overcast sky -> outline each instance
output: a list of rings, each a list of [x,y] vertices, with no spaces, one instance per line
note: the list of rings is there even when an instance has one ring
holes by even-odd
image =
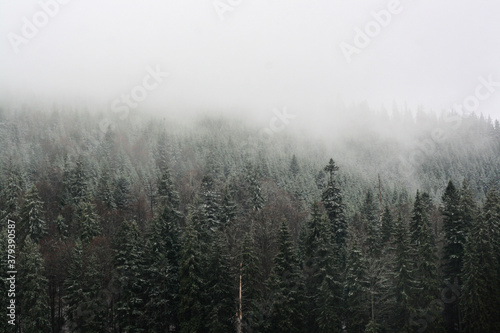
[[[0,0],[0,93],[5,94],[33,95],[51,100],[88,101],[107,108],[123,94],[128,94],[145,80],[149,87],[140,108],[154,108],[166,114],[191,110],[224,110],[237,114],[264,114],[274,108],[285,106],[296,114],[312,113],[317,117],[330,114],[340,100],[346,103],[366,101],[371,107],[391,109],[394,102],[441,111],[466,100],[479,112],[500,117],[500,83],[476,88],[487,80],[500,81],[500,2],[493,0],[343,1],[237,0],[198,1],[184,0],[108,0],[70,0],[56,8],[53,0],[42,0],[50,15],[44,13],[40,1]],[[149,72],[157,70],[170,73],[165,79],[161,73],[158,81],[148,78]],[[136,96],[143,92],[137,87]]]

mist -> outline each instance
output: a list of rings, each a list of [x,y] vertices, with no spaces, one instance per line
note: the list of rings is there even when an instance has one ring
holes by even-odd
[[[416,112],[417,108],[438,113],[449,110],[475,92],[479,77],[500,81],[498,70],[500,47],[498,40],[500,5],[492,1],[418,1],[373,1],[361,4],[344,1],[289,2],[281,1],[208,1],[201,3],[193,1],[105,1],[47,1],[1,1],[0,89],[3,102],[17,103],[86,105],[91,109],[116,111],[112,103],[142,83],[150,69],[168,74],[132,108],[171,117],[213,113],[268,122],[273,116],[272,109],[285,107],[315,133],[317,125],[334,124],[343,120],[348,108],[342,105],[364,105],[373,110],[392,112],[394,105]],[[471,107],[476,113],[500,117],[500,94],[492,90],[491,95]]]

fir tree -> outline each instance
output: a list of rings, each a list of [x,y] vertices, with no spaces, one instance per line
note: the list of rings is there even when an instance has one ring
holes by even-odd
[[[290,169],[289,167],[290,173],[293,177],[297,177],[297,176],[300,172],[300,168],[296,157],[295,154],[294,154],[290,163]]]
[[[47,332],[50,330],[48,297],[47,293],[48,287],[48,281],[44,274],[44,262],[37,245],[28,235],[25,240],[23,248],[19,258],[19,302],[20,300],[19,309],[21,310],[19,323],[22,331],[29,332]]]
[[[278,240],[279,251],[274,260],[274,266],[271,278],[271,282],[273,293],[272,297],[273,301],[271,312],[271,328],[273,332],[303,332],[304,316],[303,310],[304,302],[304,289],[299,270],[299,264],[296,256],[295,249],[290,237],[288,226],[284,220],[280,227],[279,242]]]
[[[160,206],[170,205],[173,209],[178,209],[179,205],[179,196],[174,186],[173,181],[171,177],[170,171],[165,161],[160,164],[158,181],[157,182],[159,202]]]
[[[91,201],[91,197],[87,197],[85,200],[81,200],[77,205],[75,212],[74,220],[76,221],[79,232],[80,238],[83,243],[88,243],[95,237],[101,234],[101,227],[98,218],[97,214],[95,212],[95,207]]]
[[[206,295],[204,298],[210,301],[206,304],[207,322],[207,331],[215,333],[220,332],[229,332],[233,331],[235,326],[236,292],[234,282],[235,281],[231,273],[229,257],[228,255],[227,242],[221,232],[217,232],[214,240],[211,244],[207,272],[209,275],[205,284],[205,291]]]
[[[124,221],[117,239],[115,254],[115,263],[117,280],[120,289],[120,293],[117,305],[118,320],[121,328],[127,332],[142,332],[147,330],[144,309],[146,302],[146,288],[144,260],[144,249],[143,240],[139,232],[138,226],[134,221],[129,223]]]
[[[220,218],[221,210],[220,201],[220,197],[215,188],[215,185],[212,177],[207,175],[203,177],[201,188],[201,195],[204,213],[205,213],[207,226],[211,232],[215,232],[219,228],[221,223]]]
[[[322,193],[322,202],[325,208],[332,227],[332,230],[335,237],[335,241],[338,247],[342,250],[345,244],[347,233],[347,224],[345,216],[345,208],[343,203],[343,199],[340,188],[337,186],[336,173],[339,169],[336,165],[332,158],[329,163],[323,170],[328,173],[328,181],[326,187]]]
[[[464,251],[464,259],[462,273],[463,284],[461,302],[464,313],[464,324],[466,332],[497,332],[500,328],[500,323],[498,315],[498,300],[500,299],[498,277],[495,267],[495,257],[494,248],[491,236],[491,232],[483,216],[480,216],[470,221],[471,227],[466,239]]]
[[[180,263],[179,278],[180,283],[179,290],[180,303],[179,308],[180,333],[187,333],[202,332],[204,326],[203,319],[203,310],[200,296],[203,290],[204,282],[202,277],[200,244],[199,243],[198,234],[191,216],[189,216],[185,232],[183,238],[182,254]]]
[[[26,194],[20,210],[20,215],[22,223],[21,226],[21,236],[20,241],[21,241],[28,236],[36,243],[46,234],[47,230],[46,224],[43,218],[43,203],[39,197],[37,188],[33,185]]]
[[[262,298],[261,281],[262,275],[258,265],[258,258],[255,252],[255,246],[254,241],[250,233],[246,233],[243,239],[239,257],[241,282],[241,301],[242,305],[241,309],[242,313],[242,332],[252,332],[259,329],[262,324],[260,320],[261,316],[259,304]]]
[[[149,284],[148,291],[148,302],[146,306],[146,312],[149,322],[148,326],[151,330],[160,331],[165,327],[178,327],[177,312],[179,304],[179,265],[181,245],[180,240],[180,233],[178,225],[178,217],[175,211],[166,205],[161,212],[155,219],[150,240],[147,246],[147,255],[148,264],[147,271]]]
[[[388,205],[386,205],[383,214],[382,218],[381,233],[381,237],[382,243],[383,245],[388,243],[394,236],[394,220],[390,209]]]

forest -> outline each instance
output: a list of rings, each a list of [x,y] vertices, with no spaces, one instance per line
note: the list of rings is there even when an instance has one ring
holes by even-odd
[[[0,298],[5,314],[0,323],[0,332],[182,332],[351,332],[500,332],[500,122],[473,114],[465,116],[394,108],[391,113],[371,110],[361,118],[357,106],[347,110],[350,134],[327,133],[326,139],[307,137],[285,130],[263,141],[257,125],[214,115],[200,116],[186,124],[156,115],[134,113],[122,120],[118,115],[59,105],[42,110],[32,106],[0,107],[0,244],[2,275]],[[15,297],[8,296],[12,287],[10,253],[15,257]],[[15,313],[11,323],[6,309],[15,298]]]

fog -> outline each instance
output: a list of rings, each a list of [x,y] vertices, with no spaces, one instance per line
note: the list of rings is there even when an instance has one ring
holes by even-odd
[[[478,85],[489,80],[491,86],[480,89],[482,98],[469,101],[476,113],[500,117],[499,65],[500,59],[500,4],[494,1],[375,1],[365,2],[332,0],[324,1],[237,0],[195,1],[61,1],[15,1],[1,0],[0,5],[0,91],[3,103],[31,102],[35,103],[85,105],[92,109],[114,111],[125,103],[121,98],[146,81],[150,86],[136,103],[129,104],[132,109],[158,112],[165,116],[184,116],[191,114],[216,112],[244,119],[253,118],[268,122],[273,116],[273,109],[286,109],[304,124],[314,129],[316,125],[328,126],[341,120],[347,109],[341,106],[363,103],[367,108],[391,111],[394,105],[415,110],[419,107],[437,112],[450,109],[476,93]],[[161,73],[157,82],[147,78],[151,71]]]

